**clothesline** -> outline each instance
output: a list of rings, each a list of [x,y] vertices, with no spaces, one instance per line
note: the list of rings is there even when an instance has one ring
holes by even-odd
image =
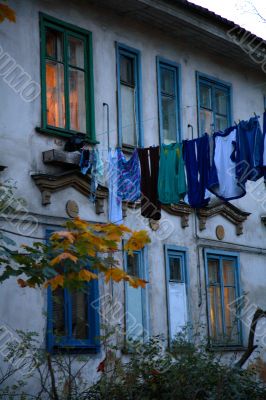
[[[140,183],[135,180],[129,167],[126,178],[118,163],[116,166],[119,185],[123,187],[123,195],[117,191],[116,206],[121,206],[120,199],[133,201],[127,197],[129,188],[133,181],[136,189],[137,183],[141,188],[141,212],[144,217],[159,220],[161,216],[161,204],[177,204],[182,198],[194,208],[203,207],[210,202],[210,192],[222,200],[227,201],[243,197],[246,193],[245,185],[248,180],[255,181],[264,175],[266,180],[266,111],[263,117],[263,134],[260,127],[259,118],[256,114],[247,121],[243,121],[221,132],[217,132],[212,135],[205,134],[201,137],[191,140],[184,140],[180,143],[173,143],[168,145],[154,146],[147,148],[139,148],[134,151],[132,158],[127,161],[128,165],[134,157],[137,164],[136,156],[138,153],[140,165]],[[114,198],[109,206],[109,216],[111,221],[118,220],[112,214]],[[121,154],[121,149],[117,149],[118,155]],[[116,196],[114,192],[112,197]]]
[[[147,148],[136,148],[130,158],[126,159],[120,147],[109,151],[108,156],[109,220],[115,223],[122,222],[122,201],[134,202],[141,198],[141,212],[142,216],[156,220],[161,219],[161,204],[177,204],[180,200],[184,200],[194,208],[206,206],[210,200],[210,192],[222,200],[227,201],[243,197],[246,193],[245,185],[248,180],[255,181],[264,175],[266,180],[266,112],[263,114],[263,134],[260,127],[259,118],[256,114],[247,121],[242,121],[225,130],[210,135],[206,133],[198,138],[184,140],[180,143],[163,144],[159,146],[151,146]],[[82,151],[81,164],[81,169],[84,174],[91,168],[92,192],[94,197],[100,178],[104,176],[103,163],[100,159],[98,149],[86,150]],[[84,155],[87,150],[88,163],[83,170]]]

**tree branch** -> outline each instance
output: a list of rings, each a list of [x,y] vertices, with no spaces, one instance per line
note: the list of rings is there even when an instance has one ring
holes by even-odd
[[[252,354],[253,352],[258,346],[254,344],[255,333],[257,325],[257,322],[264,317],[266,317],[266,312],[261,309],[257,309],[253,317],[250,329],[248,343],[248,347],[247,349],[240,359],[234,366],[242,368],[245,363]]]
[[[54,373],[51,360],[51,356],[48,352],[47,357],[47,361],[48,369],[50,374],[51,380],[52,391],[54,400],[59,400],[59,398],[57,392],[56,386]]]

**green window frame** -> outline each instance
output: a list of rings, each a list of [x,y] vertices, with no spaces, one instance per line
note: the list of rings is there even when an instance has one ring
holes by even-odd
[[[231,110],[231,106],[232,88],[230,83],[227,83],[198,72],[196,73],[197,83],[197,94],[198,116],[198,128],[199,136],[204,135],[206,131],[209,134],[230,127],[232,119]]]
[[[241,322],[239,318],[240,310],[240,305],[238,300],[240,296],[239,263],[239,256],[235,253],[221,251],[205,250],[205,264],[206,282],[207,302],[208,320],[209,342],[211,346],[218,347],[224,347],[229,348],[242,346],[242,329]]]
[[[87,141],[93,144],[96,143],[95,136],[94,97],[93,72],[92,33],[88,31],[46,15],[40,12],[41,82],[42,125],[36,129],[41,132],[66,137],[70,137],[76,134],[84,135]],[[49,37],[53,35],[54,42],[50,46]],[[48,102],[49,100],[52,110],[49,115]],[[55,123],[51,123],[51,120],[54,115]],[[47,83],[53,80],[53,85],[51,89],[51,83]]]

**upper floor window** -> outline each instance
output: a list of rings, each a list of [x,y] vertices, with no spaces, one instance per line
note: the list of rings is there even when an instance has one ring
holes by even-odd
[[[73,26],[41,14],[41,61],[42,83],[42,129],[48,132],[65,136],[69,136],[73,134],[80,133],[86,135],[89,139],[94,140],[94,111],[93,88],[93,71],[92,52],[91,33]]]
[[[238,258],[237,256],[211,251],[206,251],[205,254],[206,272],[209,328],[210,340],[213,345],[231,346],[233,345],[241,345],[241,327],[240,322],[238,319],[238,311],[239,285],[238,262]]]
[[[128,283],[125,283],[125,331],[127,340],[133,340],[144,341],[149,336],[149,325],[148,320],[149,316],[148,307],[148,290],[147,285],[144,289],[140,287],[136,288],[131,287]],[[132,256],[125,252],[125,269],[128,274],[147,280],[147,268],[145,260],[145,249],[138,251],[134,251]]]
[[[224,83],[197,73],[198,97],[198,112],[199,130],[199,134],[202,135],[206,132],[210,134],[217,131],[222,131],[231,125],[231,115],[230,111],[231,103],[231,89],[230,85]]]
[[[118,140],[120,146],[131,148],[142,145],[142,120],[141,113],[142,115],[141,104],[141,78],[140,55],[139,51],[117,43],[117,72],[118,94]]]
[[[174,63],[167,61],[157,57],[157,69],[158,91],[159,120],[160,139],[161,143],[168,144],[179,141],[181,141],[180,126],[180,111],[179,88],[179,66]]]

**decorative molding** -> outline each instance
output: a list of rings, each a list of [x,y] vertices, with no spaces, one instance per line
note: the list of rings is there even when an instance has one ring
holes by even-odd
[[[193,209],[187,204],[183,202],[179,202],[181,203],[168,205],[163,204],[162,207],[162,209],[172,215],[178,216],[181,217],[181,226],[183,229],[189,226],[189,215],[192,213]]]
[[[207,219],[217,215],[221,215],[232,223],[236,226],[236,234],[239,235],[243,234],[243,223],[251,213],[246,212],[235,206],[230,203],[223,203],[213,205],[198,209],[197,213],[199,220],[199,228],[202,232],[202,230],[206,229],[206,223]]]
[[[262,215],[261,218],[262,223],[266,226],[266,215]]]
[[[51,203],[51,197],[53,193],[64,189],[70,187],[72,187],[82,194],[88,198],[91,193],[90,187],[91,179],[88,175],[85,176],[76,170],[72,170],[55,175],[40,173],[42,174],[33,174],[32,177],[40,191],[42,196],[42,204],[47,205]],[[96,213],[100,214],[104,212],[104,201],[108,196],[108,189],[100,185],[99,185],[96,192],[95,207]]]

